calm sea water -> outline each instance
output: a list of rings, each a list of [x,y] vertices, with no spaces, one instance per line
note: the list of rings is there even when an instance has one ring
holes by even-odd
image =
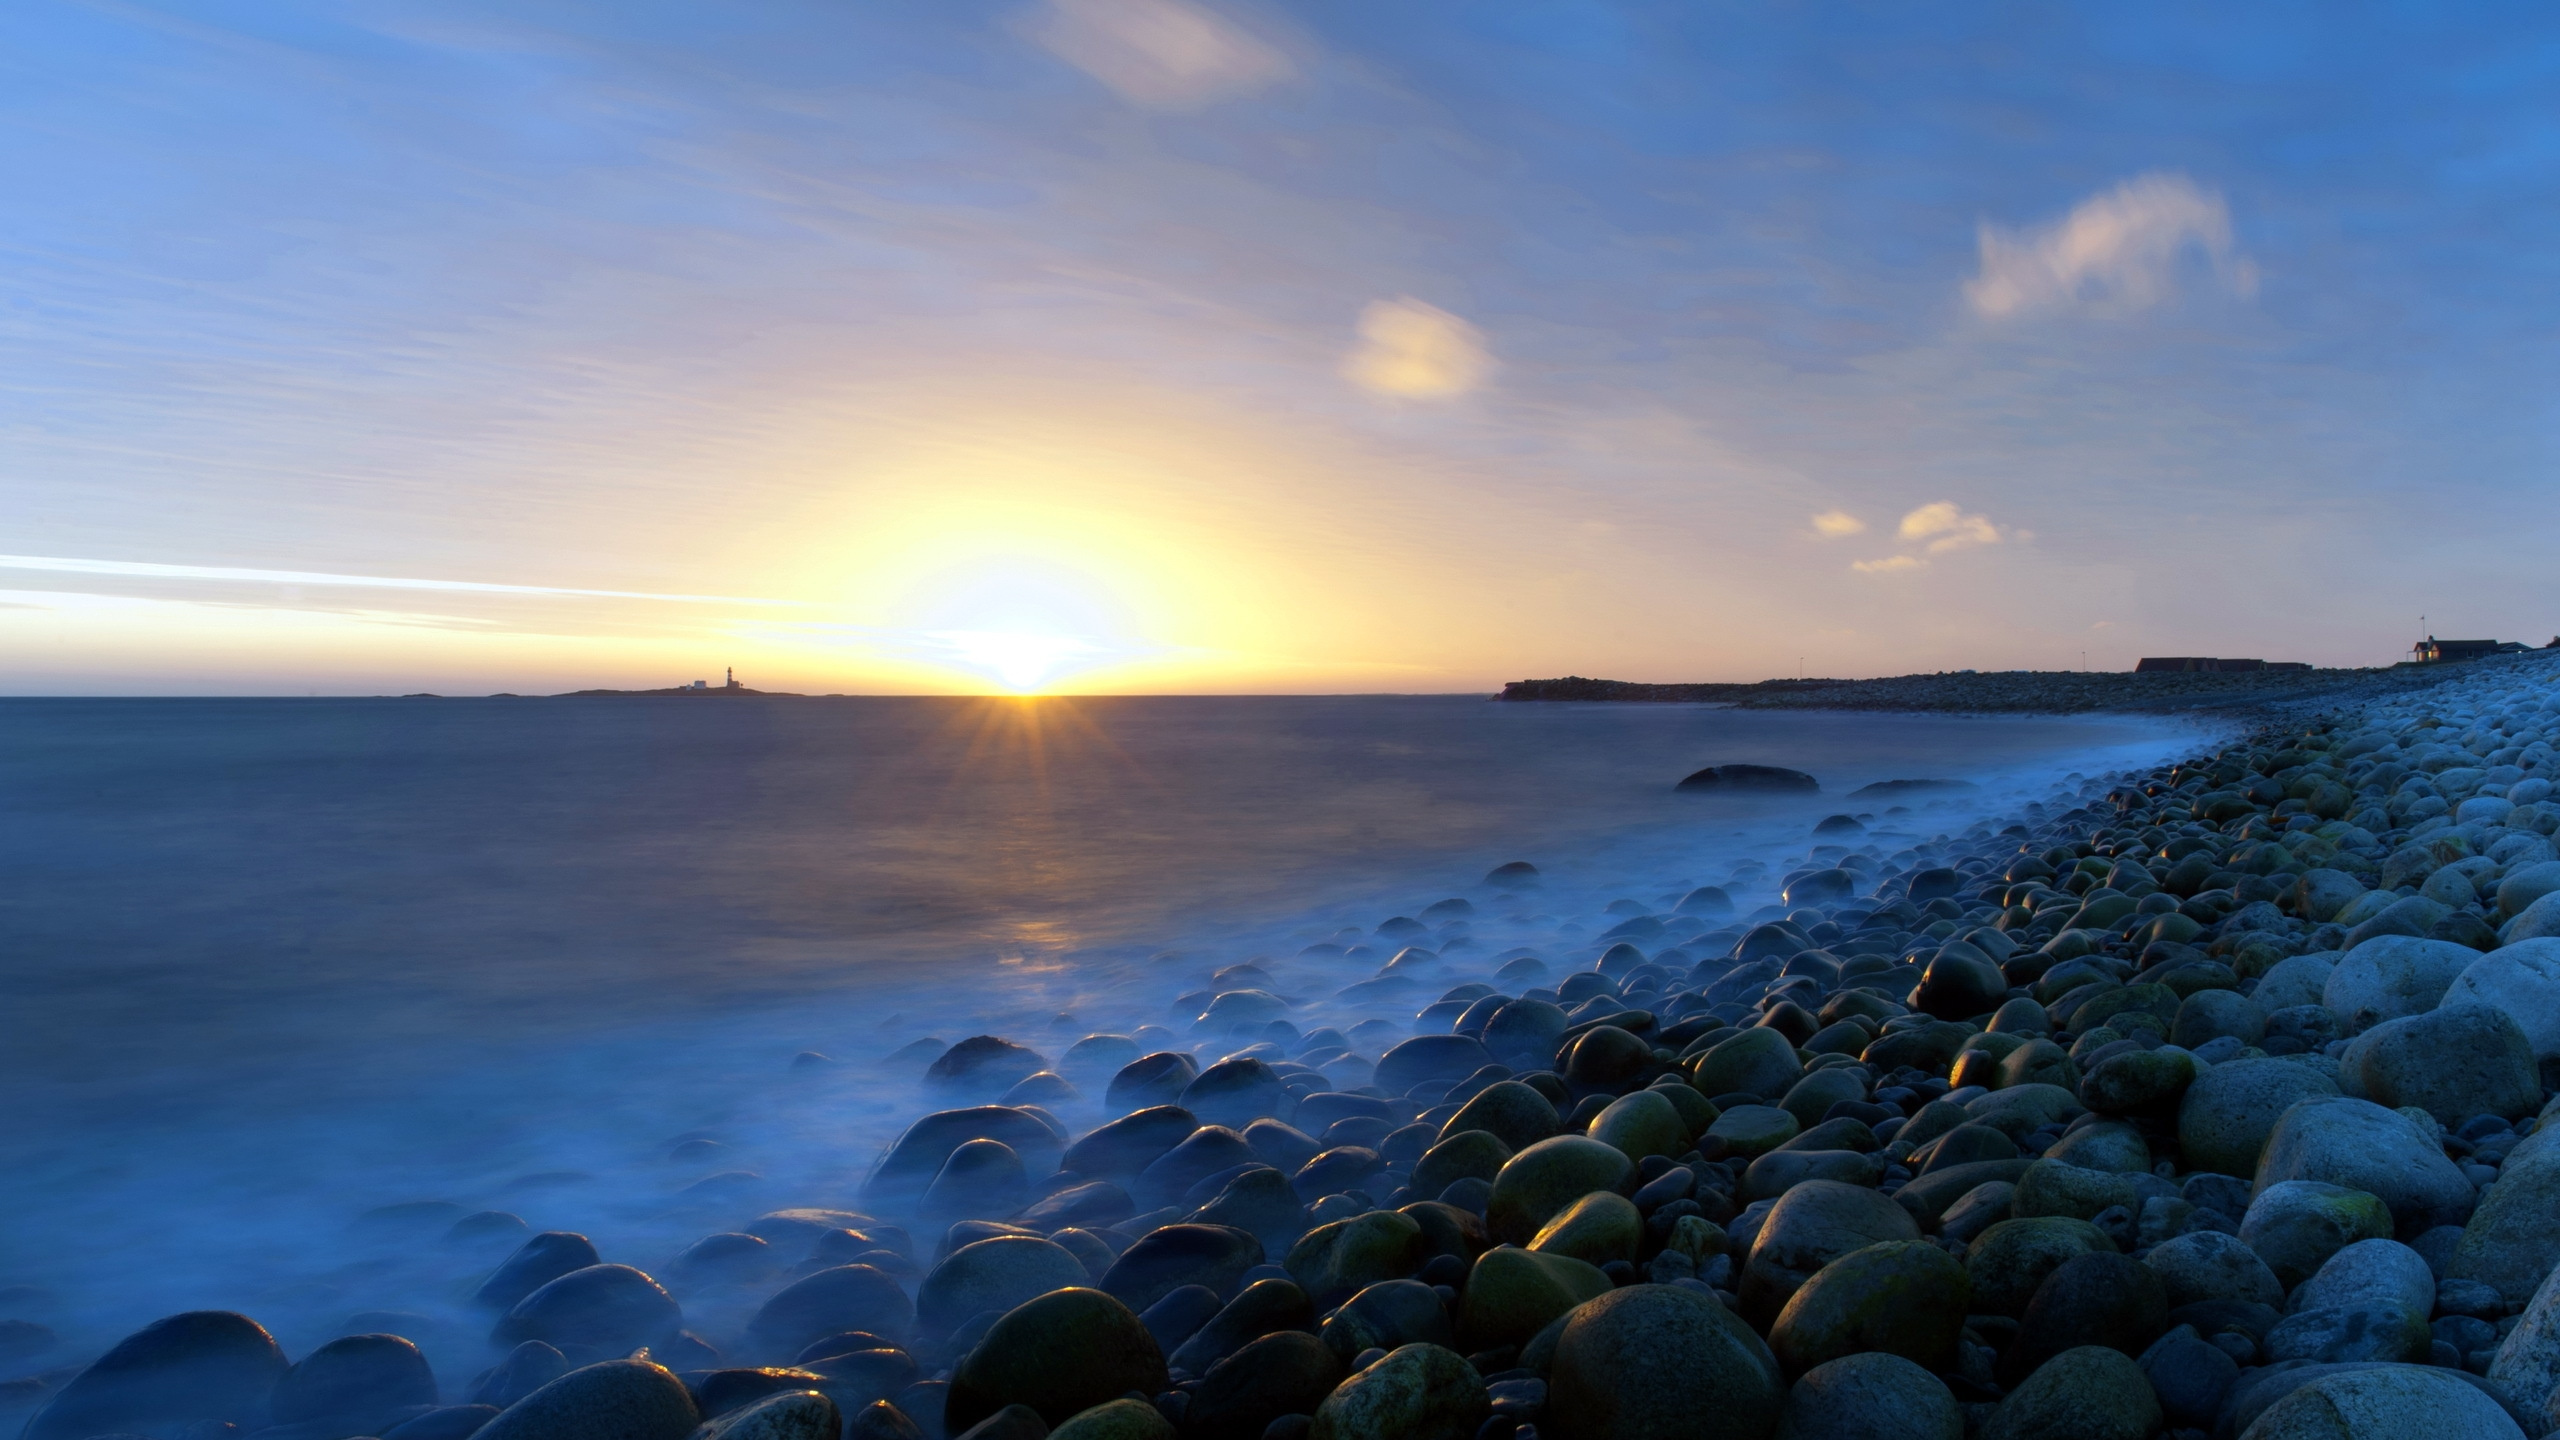
[[[2151,760],[2193,737],[2153,720],[1912,717],[1635,706],[1497,705],[1472,697],[1044,700],[776,699],[0,701],[0,959],[9,979],[8,1043],[0,1049],[0,1285],[33,1284],[67,1334],[107,1333],[187,1304],[230,1304],[315,1335],[364,1306],[433,1310],[420,1275],[340,1253],[346,1219],[367,1206],[432,1197],[648,1246],[682,1238],[669,1196],[694,1177],[648,1168],[687,1129],[717,1128],[775,1191],[844,1188],[920,1101],[866,1065],[913,1037],[993,1030],[1044,1045],[1154,1021],[1205,965],[1273,954],[1467,890],[1496,862],[1530,859],[1554,877],[1553,937],[1614,894],[1651,904],[1753,852],[1802,845],[1805,823],[1869,780],[1953,777],[1987,787],[1929,823],[1959,824],[2077,771]],[[1792,766],[1821,777],[1825,799],[1753,805],[1673,794],[1679,776],[1727,760]],[[844,1060],[822,1080],[786,1078],[800,1049]]]

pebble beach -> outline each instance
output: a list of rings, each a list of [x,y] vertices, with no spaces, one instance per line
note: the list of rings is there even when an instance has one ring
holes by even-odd
[[[2560,661],[2537,654],[2261,702],[2221,739],[2153,768],[2052,778],[2037,797],[1985,816],[1924,776],[1825,799],[1798,844],[1670,893],[1643,886],[1586,905],[1529,856],[1290,953],[1173,958],[1091,1033],[948,1034],[864,1054],[775,1055],[785,1075],[851,1075],[864,1120],[924,1096],[848,1182],[791,1195],[695,1186],[699,1229],[664,1253],[614,1253],[585,1234],[433,1201],[360,1218],[414,1246],[476,1328],[467,1364],[384,1321],[291,1355],[252,1312],[186,1310],[70,1364],[31,1321],[0,1318],[0,1356],[44,1355],[0,1389],[26,1440],[903,1440],[1971,1440],[2305,1440],[2309,1437],[2542,1437],[2560,1430],[2560,1106]],[[713,1164],[718,1137],[674,1137]]]

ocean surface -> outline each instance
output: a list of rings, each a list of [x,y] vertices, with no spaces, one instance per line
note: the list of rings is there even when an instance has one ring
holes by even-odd
[[[1689,885],[1750,877],[1802,854],[1813,818],[1866,812],[1883,849],[1953,830],[2090,776],[2193,747],[2194,722],[1759,712],[1687,706],[1502,705],[1474,697],[999,699],[712,697],[436,700],[0,700],[0,961],[9,982],[0,1115],[0,1312],[56,1326],[69,1356],[163,1313],[204,1304],[246,1309],[303,1346],[368,1311],[408,1312],[440,1368],[484,1363],[457,1300],[490,1259],[362,1212],[428,1199],[594,1234],[608,1257],[650,1267],[683,1241],[778,1204],[843,1203],[880,1145],[926,1105],[888,1056],[916,1039],[997,1032],[1055,1053],[1083,1033],[1183,1023],[1167,1005],[1219,965],[1261,957],[1322,1008],[1308,945],[1350,983],[1370,926],[1474,889],[1493,864],[1527,859],[1548,875],[1539,909],[1443,935],[1453,967],[1525,946],[1568,966],[1612,899],[1655,910]],[[1821,778],[1822,797],[1741,802],[1672,792],[1681,775],[1731,760],[1793,767]],[[1963,779],[1981,788],[1893,814],[1847,792],[1891,778]],[[679,1166],[665,1153],[687,1134],[717,1135],[732,1159]]]

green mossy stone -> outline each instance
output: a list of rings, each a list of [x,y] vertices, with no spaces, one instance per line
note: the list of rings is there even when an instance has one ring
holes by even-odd
[[[1655,1089],[1639,1090],[1613,1101],[1591,1121],[1588,1132],[1591,1138],[1616,1148],[1631,1161],[1639,1162],[1650,1156],[1675,1157],[1689,1150],[1693,1134],[1673,1101]]]
[[[1793,1044],[1781,1032],[1763,1027],[1752,1027],[1720,1043],[1697,1059],[1691,1070],[1692,1084],[1703,1094],[1749,1093],[1768,1097],[1782,1096],[1801,1077],[1802,1065]]]
[[[1714,1296],[1679,1286],[1637,1285],[1616,1290],[1573,1311],[1555,1339],[1543,1429],[1563,1440],[1765,1440],[1778,1422],[1784,1399],[1782,1376],[1768,1346]]]
[[[1868,1089],[1863,1076],[1854,1070],[1837,1067],[1828,1067],[1808,1073],[1788,1089],[1777,1106],[1792,1115],[1800,1127],[1809,1129],[1822,1123],[1831,1106],[1844,1101],[1864,1101]]]
[[[1527,1248],[1534,1252],[1565,1255],[1599,1266],[1614,1260],[1635,1261],[1646,1233],[1644,1219],[1631,1200],[1611,1192],[1596,1192],[1585,1196],[1540,1229]]]
[[[1461,1343],[1471,1353],[1507,1344],[1523,1344],[1560,1315],[1613,1288],[1610,1279],[1595,1266],[1570,1256],[1503,1247],[1479,1255],[1461,1295],[1457,1324]]]
[[[1342,1383],[1315,1409],[1308,1440],[1471,1440],[1490,1412],[1490,1397],[1478,1373],[1457,1353],[1433,1344],[1405,1345]]]
[[[1467,1100],[1442,1127],[1438,1138],[1443,1142],[1470,1130],[1490,1133],[1515,1152],[1562,1132],[1562,1123],[1553,1104],[1538,1091],[1518,1081],[1505,1080],[1494,1083]]]
[[[1792,1114],[1775,1106],[1735,1106],[1724,1112],[1709,1129],[1708,1136],[1723,1142],[1728,1155],[1746,1158],[1756,1157],[1776,1149],[1798,1133],[1798,1123]]]
[[[1050,1432],[1050,1440],[1176,1440],[1176,1429],[1152,1403],[1124,1397],[1080,1412]]]
[[[1410,1185],[1415,1194],[1436,1197],[1451,1184],[1461,1179],[1478,1178],[1491,1182],[1515,1151],[1489,1130],[1468,1130],[1449,1134],[1430,1149],[1414,1164]]]
[[[1151,1333],[1128,1306],[1100,1290],[1072,1287],[1052,1291],[1015,1308],[996,1322],[954,1369],[946,1401],[946,1426],[955,1435],[1011,1404],[1027,1405],[1052,1425],[1135,1390],[1153,1396],[1168,1385],[1165,1357]]]
[[[1630,1188],[1637,1169],[1622,1151],[1588,1137],[1566,1135],[1538,1142],[1512,1157],[1496,1175],[1486,1213],[1487,1230],[1495,1241],[1522,1245],[1531,1239],[1546,1223],[1582,1197],[1596,1191],[1624,1192]]]
[[[2147,1440],[2161,1428],[2162,1412],[2151,1384],[2133,1358],[2101,1345],[2067,1350],[2045,1362],[2005,1396],[1980,1431],[1980,1440]]]
[[[1424,1263],[1429,1249],[1420,1226],[1414,1218],[1397,1211],[1371,1211],[1310,1230],[1288,1253],[1282,1265],[1320,1308],[1328,1307],[1377,1282],[1410,1276]]]
[[[1899,1355],[1932,1370],[1950,1369],[1973,1294],[1966,1267],[1938,1245],[1925,1241],[1897,1241],[1866,1247],[1841,1257],[1814,1274],[1787,1302],[1770,1328],[1768,1345],[1791,1375],[1855,1352],[1880,1351]]]
[[[2112,1253],[2116,1248],[2106,1235],[2084,1220],[2058,1216],[2005,1219],[1988,1227],[1969,1245],[1964,1263],[1970,1279],[1972,1304],[1979,1313],[2020,1317],[2039,1284],[2064,1262],[2086,1253]]]
[[[2012,1207],[2015,1217],[2061,1216],[2086,1221],[2113,1206],[2135,1207],[2138,1193],[2132,1180],[2123,1174],[2089,1169],[2050,1159],[2038,1159],[2019,1176]]]

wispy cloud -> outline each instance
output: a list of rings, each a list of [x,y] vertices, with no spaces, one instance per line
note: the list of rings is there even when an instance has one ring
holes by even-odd
[[[118,577],[270,584],[313,587],[342,587],[523,596],[627,599],[675,603],[792,607],[802,602],[731,596],[642,592],[404,577],[393,577],[79,558],[0,555],[0,569]]]
[[[2010,230],[1985,222],[1979,228],[1980,272],[1964,289],[1975,310],[1986,317],[2003,318],[2053,310],[2105,314],[2138,310],[2165,298],[2176,286],[2176,263],[2185,252],[2199,251],[2237,294],[2254,293],[2255,265],[2235,250],[2228,208],[2222,196],[2179,174],[2154,173],[2137,177],[2082,202],[2055,223],[2028,230]]]
[[[1492,357],[1481,331],[1460,317],[1409,296],[1373,303],[1365,308],[1359,322],[1360,345],[1343,361],[1344,376],[1375,393],[1410,399],[1449,399],[1475,389],[1492,369]]]
[[[1896,555],[1874,560],[1853,561],[1851,568],[1859,573],[1891,573],[1920,568],[1926,564],[1924,560],[1908,555]]]
[[[1826,539],[1844,538],[1862,533],[1868,528],[1862,520],[1842,510],[1834,509],[1812,516],[1811,522],[1817,535]]]
[[[1999,528],[1983,515],[1964,513],[1953,501],[1939,501],[1914,509],[1903,518],[1898,528],[1898,537],[1907,542],[1925,541],[1928,554],[1940,554],[1977,545],[1997,544],[2004,538]]]
[[[1020,21],[1025,34],[1062,59],[1093,76],[1131,103],[1153,109],[1186,110],[1256,92],[1291,76],[1295,69],[1283,51],[1193,0],[1046,0]]]

